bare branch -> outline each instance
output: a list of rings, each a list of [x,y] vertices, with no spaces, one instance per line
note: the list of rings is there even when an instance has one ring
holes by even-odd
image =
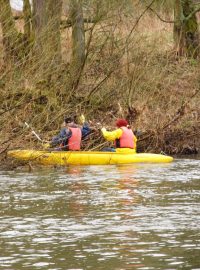
[[[152,0],[151,2],[144,10],[140,15],[136,21],[129,34],[127,38],[126,43],[128,41],[133,31],[134,31],[138,24],[141,19],[144,15],[151,7],[156,0]]]
[[[196,13],[200,11],[200,6],[199,6],[193,10],[188,16],[184,18],[184,21],[187,21],[192,18],[192,16],[196,14]]]
[[[175,23],[175,21],[173,20],[166,20],[161,17],[155,10],[150,7],[149,10],[153,12],[162,22],[169,23]]]

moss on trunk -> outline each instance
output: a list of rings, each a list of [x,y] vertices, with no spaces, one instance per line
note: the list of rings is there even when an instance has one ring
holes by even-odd
[[[197,58],[199,54],[199,36],[197,19],[196,14],[194,11],[194,5],[192,1],[190,0],[175,0],[174,11],[174,21],[175,19],[174,28],[174,33],[175,49],[179,57],[184,55],[193,58]]]

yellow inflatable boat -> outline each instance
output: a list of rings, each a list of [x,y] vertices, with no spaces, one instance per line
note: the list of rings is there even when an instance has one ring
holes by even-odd
[[[142,153],[127,153],[105,152],[83,151],[47,151],[25,150],[12,150],[8,152],[8,156],[21,160],[31,161],[39,164],[48,165],[66,165],[70,164],[77,165],[99,165],[118,164],[141,163],[165,163],[172,162],[173,158],[172,157],[160,154]]]

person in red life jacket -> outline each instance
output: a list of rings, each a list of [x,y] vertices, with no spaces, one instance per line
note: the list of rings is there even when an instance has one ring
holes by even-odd
[[[82,123],[82,127],[75,123],[75,116],[74,118],[70,117],[65,118],[62,127],[59,134],[53,138],[50,144],[51,149],[53,147],[60,146],[55,150],[72,151],[77,151],[81,149],[81,140],[87,136],[90,132],[90,128],[87,122],[85,122],[85,118],[83,115],[79,118]]]
[[[128,124],[127,120],[123,119],[118,119],[116,122],[117,129],[113,131],[107,131],[106,128],[102,128],[101,130],[104,137],[107,141],[114,141],[115,148],[105,148],[101,151],[104,151],[119,152],[126,153],[131,152],[136,153],[136,145],[137,139],[133,132]]]

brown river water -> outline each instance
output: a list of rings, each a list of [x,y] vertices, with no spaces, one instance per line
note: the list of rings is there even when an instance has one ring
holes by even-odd
[[[167,270],[180,269],[200,269],[200,159],[183,159],[176,159],[172,164],[144,164],[96,166],[74,166],[63,168],[45,168],[34,170],[30,173],[25,170],[5,171],[0,171],[0,270],[41,270],[83,270],[87,269],[98,270],[126,270],[130,269],[145,270],[163,269]]]

